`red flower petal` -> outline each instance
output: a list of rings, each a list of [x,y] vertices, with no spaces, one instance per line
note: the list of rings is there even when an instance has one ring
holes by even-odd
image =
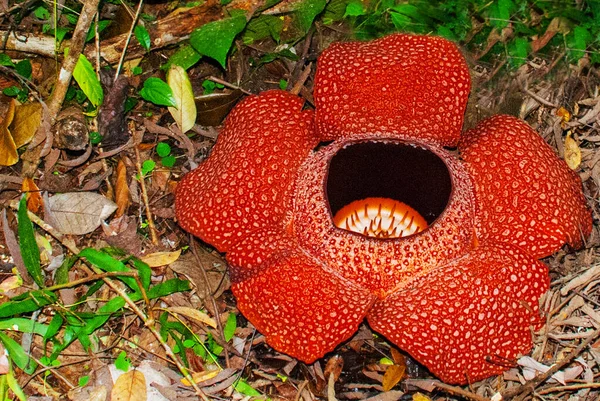
[[[520,354],[528,353],[532,345],[531,326],[539,326],[541,322],[538,312],[538,299],[549,287],[548,268],[518,248],[507,245],[488,245],[477,248],[463,258],[415,280],[405,289],[374,305],[367,318],[371,326],[423,364],[435,375],[445,382],[460,383],[474,382],[506,370]]]
[[[232,289],[237,299],[238,308],[266,338],[267,342],[274,348],[310,364],[353,335],[364,318],[375,299],[365,290],[325,270],[323,266],[298,249],[298,245],[288,237],[282,237],[282,233],[261,231],[254,233],[227,255],[232,268]],[[242,263],[242,266],[235,265],[236,261]],[[256,248],[257,243],[263,244]]]
[[[470,75],[464,59],[455,44],[439,37],[398,34],[367,42],[334,43],[318,59],[314,93],[318,134],[325,140],[337,139],[351,133],[384,131],[398,133],[417,139],[430,139],[443,146],[456,146],[462,129],[463,117],[470,89]]]
[[[477,216],[477,234],[480,239],[514,244],[526,249],[535,257],[541,258],[552,254],[567,242],[573,247],[580,247],[591,230],[591,215],[582,192],[581,180],[554,152],[534,130],[524,122],[511,116],[495,116],[479,124],[476,128],[465,133],[458,147],[476,184]]]
[[[298,168],[309,152],[318,142],[313,133],[312,111],[302,111],[303,99],[283,91],[269,91],[245,99],[230,114],[209,158],[196,169],[184,177],[178,185],[175,205],[179,223],[183,228],[222,251],[227,251],[229,247],[251,231],[264,227],[282,227],[285,214],[291,209],[291,188]]]
[[[414,140],[408,142],[388,138],[384,135],[364,134],[340,140],[310,155],[297,173],[302,179],[297,183],[293,226],[299,243],[305,250],[344,277],[380,296],[384,296],[419,274],[460,257],[472,249],[474,230],[474,208],[472,183],[464,166],[450,153],[436,146]],[[428,219],[429,227],[418,234],[396,239],[379,239],[336,227],[332,219],[338,210],[353,201],[371,197],[383,197],[406,203]],[[437,211],[433,212],[426,205],[435,203]]]

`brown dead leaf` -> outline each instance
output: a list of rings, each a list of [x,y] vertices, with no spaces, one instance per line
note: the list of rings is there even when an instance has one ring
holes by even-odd
[[[117,205],[117,210],[114,217],[119,217],[125,214],[126,211],[131,204],[129,187],[127,181],[127,171],[125,163],[121,157],[118,162],[116,171],[115,194],[115,201]]]
[[[18,106],[16,108],[13,121],[10,125],[10,130],[17,149],[31,141],[41,123],[43,111],[40,103],[36,102],[37,103],[30,103]]]
[[[102,221],[110,216],[117,208],[116,204],[107,198],[100,194],[89,192],[69,192],[55,195],[47,201],[45,213],[48,218],[48,222],[63,234],[83,235],[92,232],[101,225]]]
[[[10,102],[8,109],[0,126],[0,165],[9,166],[15,164],[19,159],[15,142],[8,128],[12,122],[14,118],[16,103],[13,98]]]
[[[384,391],[389,391],[394,387],[401,381],[405,374],[406,370],[404,366],[394,365],[389,365],[383,377],[382,384]]]
[[[576,141],[572,137],[572,133],[573,132],[569,131],[565,139],[564,148],[564,158],[568,166],[573,170],[577,169],[581,163],[581,151]]]
[[[198,296],[203,299],[210,295],[218,298],[223,292],[229,288],[230,284],[229,278],[226,272],[227,268],[226,262],[220,257],[200,248],[198,251],[199,260],[197,260],[192,253],[185,254],[176,261],[170,265],[171,269],[178,273],[186,276],[195,288]],[[205,269],[209,283],[206,283],[205,277],[201,269]]]
[[[195,99],[198,112],[197,123],[203,126],[216,126],[220,125],[225,117],[244,93],[240,90],[234,90],[234,91],[219,93],[211,93],[213,94],[199,96]]]
[[[33,213],[37,213],[40,209],[43,204],[41,193],[38,187],[35,183],[32,178],[27,177],[23,180],[22,187],[22,191],[27,194],[27,209]]]
[[[343,358],[337,355],[335,355],[329,359],[326,364],[324,372],[324,376],[326,379],[329,375],[333,375],[334,381],[337,381],[343,369],[344,363]]]
[[[193,308],[187,307],[179,307],[175,306],[168,309],[172,313],[179,314],[195,320],[201,323],[203,323],[213,328],[217,328],[217,324],[216,321],[205,313]]]
[[[158,252],[146,255],[141,258],[142,261],[149,265],[149,267],[156,267],[168,265],[174,262],[178,259],[181,254],[181,250],[170,252]]]
[[[146,381],[144,375],[140,372],[136,370],[132,370],[121,375],[114,384],[111,394],[111,401],[147,401]]]

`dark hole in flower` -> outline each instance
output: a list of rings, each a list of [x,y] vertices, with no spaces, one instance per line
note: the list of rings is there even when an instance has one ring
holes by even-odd
[[[380,238],[401,237],[413,234],[423,230],[432,223],[444,210],[448,203],[452,189],[451,177],[444,161],[431,151],[411,144],[384,141],[355,142],[339,150],[331,159],[326,184],[326,189],[330,210],[336,226],[366,235]]]

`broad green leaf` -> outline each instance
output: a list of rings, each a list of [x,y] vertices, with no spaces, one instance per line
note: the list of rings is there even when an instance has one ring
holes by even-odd
[[[140,95],[146,100],[151,102],[157,105],[164,106],[176,106],[176,101],[174,97],[171,89],[167,83],[160,79],[155,77],[149,77],[144,83],[143,87],[140,91]]]
[[[134,34],[140,45],[145,49],[143,50],[150,51],[151,41],[150,35],[147,29],[144,26],[137,24],[134,30]]]
[[[305,0],[300,2],[296,5],[295,12],[298,24],[303,31],[306,32],[310,29],[314,20],[325,8],[327,4],[327,0]]]
[[[354,0],[352,1],[351,1],[347,4],[345,12],[344,17],[352,17],[361,16],[366,14],[366,11],[361,1],[359,0]]]
[[[284,26],[284,19],[278,16],[268,15],[262,15],[251,20],[244,31],[243,37],[243,41],[246,45],[251,44],[256,41],[271,37],[277,42],[279,42],[281,32]]]
[[[526,63],[529,52],[530,46],[528,40],[524,38],[518,37],[508,46],[508,53],[510,56],[510,63],[513,67],[517,68]]]
[[[188,45],[183,45],[169,58],[168,62],[160,69],[168,70],[172,64],[178,65],[186,70],[194,65],[201,59],[202,55],[195,50],[192,46]]]
[[[0,53],[0,65],[4,66],[13,67],[15,66],[11,59],[8,55],[4,53]]]
[[[502,29],[509,25],[511,14],[516,10],[516,6],[512,0],[499,0],[491,2],[489,18],[490,18],[490,24],[498,29]]]
[[[193,31],[190,37],[190,43],[196,51],[202,55],[213,58],[219,62],[224,69],[225,67],[225,62],[228,53],[236,36],[245,28],[247,21],[244,13],[238,13],[225,19],[208,23]]]
[[[100,106],[102,104],[104,95],[102,87],[93,66],[85,56],[86,55],[81,54],[73,72],[73,76],[76,81],[91,103],[96,107]]]
[[[0,331],[0,340],[3,344],[10,358],[17,366],[28,374],[32,374],[35,370],[37,366],[37,363],[31,359],[23,349],[20,344],[8,336],[3,332]]]
[[[45,306],[57,302],[57,297],[53,292],[42,290],[34,290],[14,298],[10,301],[0,304],[0,318],[3,318],[28,313],[40,309]]]
[[[28,272],[36,284],[40,287],[44,287],[44,279],[40,263],[40,252],[37,245],[33,228],[33,225],[30,220],[27,213],[27,205],[26,198],[24,195],[20,200],[18,212],[18,223],[19,245],[21,252],[23,261]]]
[[[229,341],[233,338],[237,324],[237,319],[235,314],[234,313],[230,313],[228,317],[227,321],[223,329],[223,333],[225,341]]]
[[[80,252],[79,256],[86,259],[95,266],[104,271],[109,272],[132,272],[132,270],[127,267],[120,261],[105,253],[92,248],[86,248]],[[118,278],[135,291],[139,291],[138,285],[134,277],[123,276],[123,277]]]
[[[176,161],[176,160],[175,156],[171,155],[164,157],[161,160],[161,164],[165,167],[169,168],[173,167]]]
[[[31,63],[29,59],[24,59],[15,64],[15,68],[16,72],[20,74],[23,77],[27,79],[31,79],[32,75],[32,67]]]
[[[44,336],[46,335],[48,329],[47,325],[28,319],[15,317],[7,320],[0,321],[0,330],[12,330],[27,333],[32,333]]]
[[[196,120],[197,114],[196,106],[192,87],[188,75],[182,67],[177,65],[172,65],[167,75],[167,82],[172,90],[176,105],[175,107],[169,107],[168,110],[175,120],[181,131],[185,133],[191,129],[194,125]]]

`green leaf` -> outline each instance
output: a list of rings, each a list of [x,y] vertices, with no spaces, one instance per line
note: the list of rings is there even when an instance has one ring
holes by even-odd
[[[187,291],[190,290],[190,285],[189,281],[185,280],[177,279],[171,279],[156,285],[152,287],[148,290],[147,295],[149,299],[154,299],[169,295],[174,293]]]
[[[157,154],[161,157],[163,157],[168,156],[171,152],[171,148],[169,144],[165,142],[161,142],[157,144],[156,149]]]
[[[12,369],[11,369],[6,376],[6,380],[9,387],[12,391],[17,397],[21,401],[27,401],[27,397],[20,386],[17,380],[14,376]],[[10,399],[7,396],[6,400]]]
[[[305,0],[300,2],[296,5],[295,12],[298,24],[303,31],[306,32],[310,29],[314,20],[325,8],[327,4],[327,0]]]
[[[142,175],[145,176],[152,172],[154,169],[156,164],[153,160],[149,159],[143,162],[141,168]]]
[[[89,375],[85,375],[85,376],[80,377],[78,381],[78,386],[80,387],[84,387],[88,384],[90,379]]]
[[[345,11],[344,18],[348,17],[352,17],[361,16],[366,14],[366,11],[361,1],[359,0],[356,0],[349,2],[347,6]]]
[[[32,75],[32,66],[30,60],[26,59],[20,61],[15,65],[15,69],[18,74],[27,79],[31,79]]]
[[[247,396],[259,396],[262,394],[250,386],[245,379],[241,379],[234,385],[234,389],[240,393]]]
[[[131,362],[129,358],[128,359],[125,351],[121,351],[115,361],[115,367],[120,370],[126,372],[128,372],[130,367]]]
[[[47,325],[34,321],[30,319],[20,318],[14,318],[0,321],[0,330],[12,330],[27,333],[32,333],[44,336],[46,335],[48,329]]]
[[[44,279],[40,263],[40,252],[37,245],[32,224],[28,216],[26,198],[24,195],[20,200],[18,212],[18,223],[19,245],[23,261],[28,273],[39,287],[44,287]]]
[[[94,38],[95,37],[96,29],[96,24],[97,23],[93,22],[87,35],[85,41],[88,42]],[[99,34],[103,31],[110,25],[112,21],[110,20],[100,20],[98,23],[98,32]]]
[[[491,20],[490,22],[492,26],[498,29],[502,29],[509,25],[511,14],[516,10],[516,6],[512,0],[496,0],[498,1],[493,1],[490,7],[490,12],[489,16]]]
[[[173,107],[177,105],[172,91],[168,84],[164,81],[158,78],[154,77],[149,77],[144,83],[143,87],[140,91],[140,95],[146,100],[151,102],[157,105],[164,106],[169,106]]]
[[[190,37],[190,43],[196,51],[202,55],[213,58],[220,63],[223,68],[225,68],[226,57],[236,36],[245,28],[247,21],[244,13],[238,13],[228,18],[219,21],[215,21],[208,23],[193,31]]]
[[[53,292],[42,290],[34,290],[14,298],[10,301],[0,304],[0,318],[3,318],[28,313],[40,309],[45,306],[57,302],[57,297]]]
[[[134,30],[134,34],[136,38],[142,47],[147,51],[150,51],[151,41],[150,35],[147,29],[144,26],[137,24]]]
[[[142,285],[145,290],[148,290],[151,282],[152,271],[148,264],[136,258],[131,258],[131,262],[134,266],[138,272],[139,278]]]
[[[278,43],[280,40],[280,35],[284,26],[284,20],[278,16],[268,15],[262,15],[251,20],[248,24],[243,35],[243,40],[244,44],[249,45],[256,41],[271,37]]]
[[[234,313],[230,313],[224,328],[223,329],[223,333],[225,341],[229,341],[233,338],[237,324],[237,319],[235,314]]]
[[[50,13],[47,8],[43,6],[38,6],[33,12],[34,16],[39,19],[42,20],[48,20],[50,17]]]
[[[10,358],[17,366],[28,374],[32,374],[35,370],[37,366],[37,363],[31,359],[23,349],[20,344],[2,332],[0,332],[0,340],[3,344]]]
[[[96,314],[97,316],[92,319],[88,321],[83,331],[81,331],[77,334],[91,334],[97,329],[103,325],[112,315],[114,313],[118,311],[124,307],[126,303],[122,297],[118,296],[118,297],[113,298],[104,305],[98,310]],[[136,294],[132,294],[132,297]]]
[[[92,104],[96,107],[100,106],[102,104],[104,95],[102,87],[94,69],[92,65],[86,57],[81,53],[78,61],[73,72],[73,76],[80,87]]]
[[[508,49],[508,53],[510,57],[510,63],[514,68],[518,68],[527,62],[527,58],[529,53],[530,45],[527,39],[518,37],[509,45]]]
[[[592,40],[592,36],[589,31],[589,30],[584,27],[580,26],[576,26],[572,32],[567,36],[567,45],[569,49],[569,56],[572,61],[577,61],[583,57],[588,46],[590,41]]]
[[[47,328],[46,332],[44,336],[44,340],[46,341],[52,338],[58,333],[64,322],[64,320],[61,315],[57,314],[55,314]]]
[[[176,160],[175,156],[171,155],[164,157],[161,160],[161,164],[165,167],[169,168],[173,167],[176,161]]]
[[[11,59],[8,55],[4,53],[0,53],[0,65],[4,66],[13,67],[15,66]]]
[[[127,267],[120,261],[116,259],[104,252],[91,248],[86,248],[79,253],[79,257],[84,257],[89,262],[100,269],[107,272],[132,272],[132,270]],[[119,279],[129,286],[134,291],[139,291],[139,287],[134,277],[127,276],[119,277]]]
[[[184,45],[179,48],[168,60],[168,62],[160,68],[164,70],[169,70],[172,64],[178,65],[186,70],[194,65],[201,59],[202,55],[195,50],[192,46],[188,45]]]

